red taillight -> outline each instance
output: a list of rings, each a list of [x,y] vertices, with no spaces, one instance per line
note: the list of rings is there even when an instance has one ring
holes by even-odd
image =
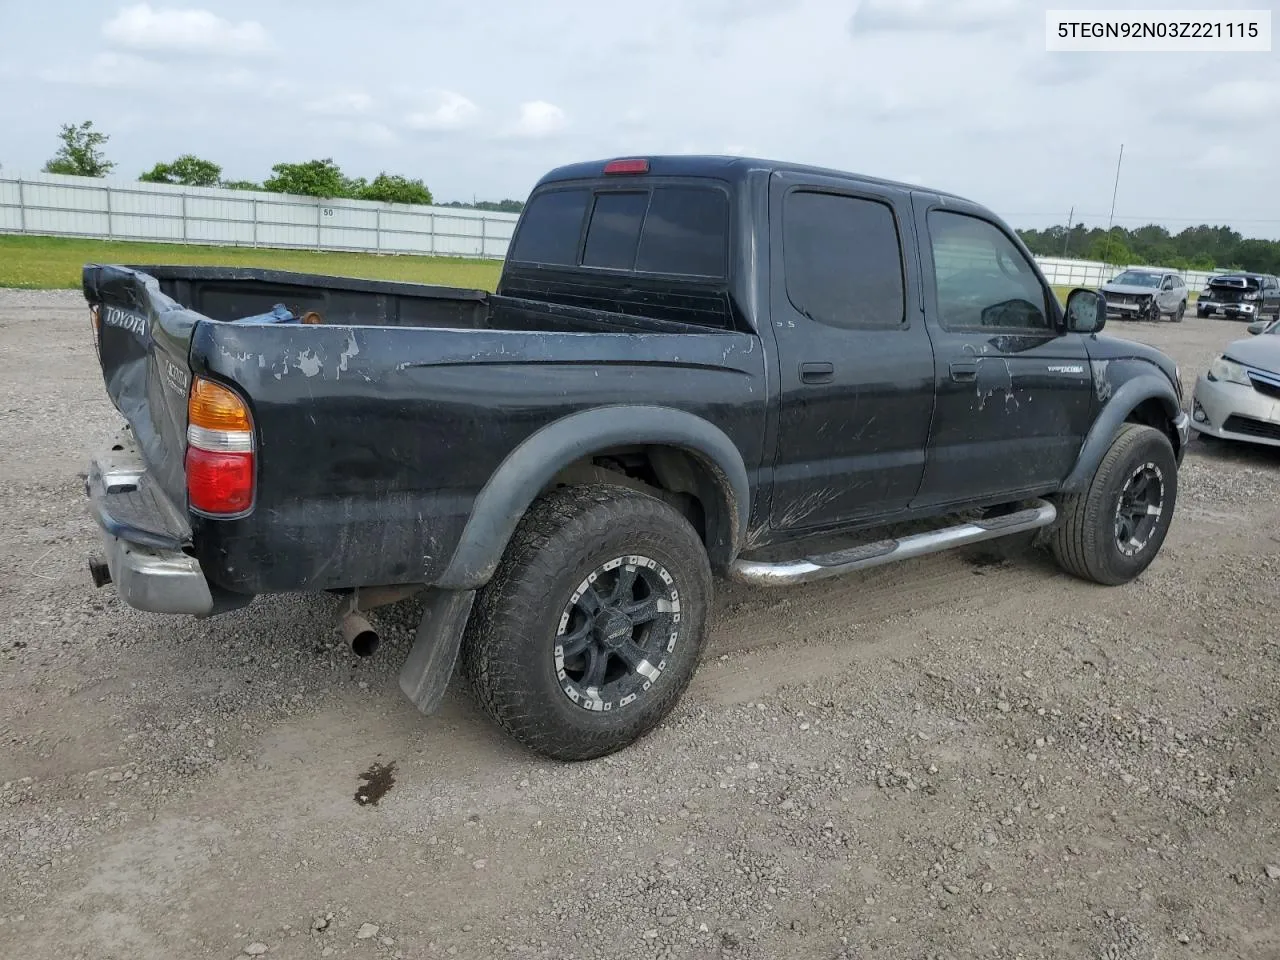
[[[189,446],[185,463],[189,504],[192,509],[209,514],[237,514],[248,510],[253,501],[254,479],[254,455],[250,453],[216,453]]]
[[[604,169],[604,175],[637,174],[647,174],[649,170],[649,163],[647,159],[639,158],[613,160],[606,163]]]
[[[248,406],[236,392],[225,386],[200,378],[195,378],[190,389],[188,404],[187,452],[185,462],[189,507],[199,512],[212,515],[233,515],[245,512],[252,506],[254,497],[254,438],[252,420]]]

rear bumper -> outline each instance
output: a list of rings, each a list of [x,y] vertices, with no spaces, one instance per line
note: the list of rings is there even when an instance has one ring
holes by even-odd
[[[185,517],[147,477],[146,466],[128,430],[121,432],[112,448],[93,460],[84,485],[90,509],[101,530],[105,553],[105,562],[118,595],[130,606],[146,612],[208,616],[214,611],[214,596],[197,560],[186,551],[192,536]]]
[[[209,586],[196,560],[180,551],[162,550],[128,542],[103,531],[103,539],[106,550],[106,562],[118,595],[132,608],[153,613],[207,616],[213,612],[214,604]]]

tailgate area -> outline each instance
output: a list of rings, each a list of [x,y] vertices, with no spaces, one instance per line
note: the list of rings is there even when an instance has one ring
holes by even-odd
[[[93,515],[106,533],[141,545],[178,551],[190,544],[192,532],[185,512],[179,510],[151,478],[131,430],[124,428],[109,449],[102,452],[91,462],[85,482],[85,491],[90,500]]]
[[[84,484],[93,516],[101,528],[106,557],[95,566],[106,567],[120,597],[133,608],[156,613],[207,616],[214,611],[213,595],[197,560],[186,551],[191,541],[191,530],[184,513],[175,507],[162,490],[151,480],[131,430],[124,429],[110,447],[91,462]]]

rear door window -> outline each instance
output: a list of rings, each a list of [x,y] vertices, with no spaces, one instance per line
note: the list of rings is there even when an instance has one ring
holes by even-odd
[[[783,258],[788,296],[795,308],[817,323],[851,330],[901,328],[905,321],[903,270],[899,236],[892,208],[882,202],[850,196],[798,189],[785,197],[783,216]]]

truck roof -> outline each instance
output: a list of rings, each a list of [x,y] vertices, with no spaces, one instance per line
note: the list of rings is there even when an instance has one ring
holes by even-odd
[[[551,182],[603,178],[605,165],[615,159],[644,159],[648,161],[650,176],[706,177],[738,182],[754,171],[787,172],[843,179],[860,183],[923,191],[952,199],[969,201],[955,194],[916,184],[911,184],[844,171],[795,163],[747,157],[708,155],[630,155],[632,156],[576,163],[555,168],[541,178],[535,188]]]

